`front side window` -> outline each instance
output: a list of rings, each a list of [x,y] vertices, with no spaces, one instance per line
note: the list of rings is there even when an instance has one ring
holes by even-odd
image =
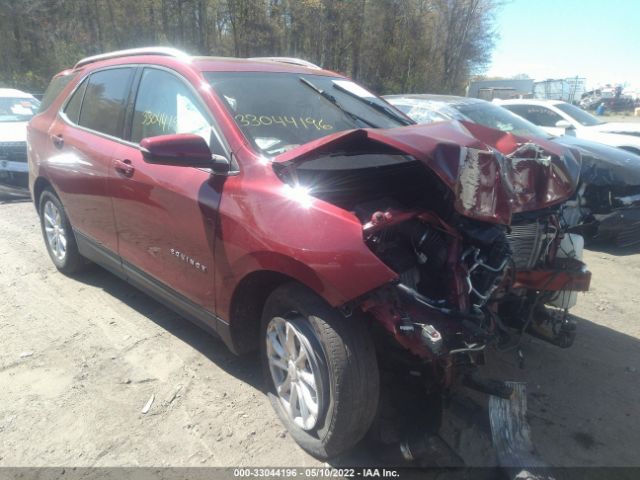
[[[126,102],[133,73],[133,68],[116,68],[96,72],[89,77],[79,118],[79,125],[95,131],[116,137],[120,137],[122,133]]]
[[[37,112],[39,108],[39,102],[33,98],[7,97],[0,97],[0,123],[17,122],[25,122],[31,119]]]
[[[413,123],[385,102],[353,82],[343,78],[318,75],[262,72],[204,72],[205,76],[243,133],[256,149],[268,155],[276,155],[294,147],[322,137],[342,131],[357,128],[390,128]]]
[[[564,119],[561,116],[545,107],[536,105],[505,105],[506,108],[528,120],[536,125],[544,127],[555,127],[557,122]]]
[[[605,122],[603,122],[594,116],[578,107],[567,103],[561,103],[556,105],[556,107],[565,113],[584,126],[592,126],[601,124]]]
[[[181,80],[171,73],[161,70],[147,67],[143,72],[135,104],[131,134],[131,141],[137,143],[144,138],[162,135],[189,133],[201,136],[209,145],[211,137],[211,123],[200,104],[189,88]]]

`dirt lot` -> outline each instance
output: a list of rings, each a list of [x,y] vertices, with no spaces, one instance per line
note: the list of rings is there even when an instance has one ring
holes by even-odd
[[[100,268],[73,279],[57,273],[46,253],[34,208],[27,202],[0,203],[0,390],[0,466],[309,466],[321,464],[297,447],[282,427],[260,389],[261,381],[255,358],[235,358],[223,344]],[[586,260],[594,274],[591,291],[581,296],[574,311],[579,323],[578,340],[570,350],[562,350],[535,340],[524,341],[525,370],[519,369],[513,353],[489,358],[496,377],[528,382],[529,419],[534,442],[542,459],[554,466],[640,465],[640,318],[640,254],[587,251]],[[452,401],[442,434],[470,465],[494,465],[496,460],[489,438],[486,398],[464,392]],[[362,447],[349,456],[332,463],[336,465],[373,461],[377,453]],[[151,397],[153,402],[147,414],[140,413]]]

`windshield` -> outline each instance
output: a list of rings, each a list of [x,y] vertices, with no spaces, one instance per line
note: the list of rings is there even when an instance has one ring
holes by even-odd
[[[592,115],[585,111],[571,104],[565,103],[561,103],[554,105],[559,109],[565,113],[584,126],[592,126],[602,124],[604,123]]]
[[[433,104],[430,102],[408,99],[388,99],[388,101],[419,124],[426,124],[444,121],[457,120],[461,119],[459,113],[448,106],[441,103]]]
[[[488,102],[481,103],[463,104],[453,104],[452,106],[465,116],[472,122],[488,127],[518,135],[542,137],[543,138],[551,138],[547,132],[528,121],[518,116],[506,109]]]
[[[0,122],[25,122],[32,118],[38,110],[39,106],[39,102],[37,100],[30,98],[0,97]]]
[[[258,150],[269,155],[276,155],[297,146],[333,133],[356,128],[390,128],[408,124],[407,120],[385,102],[355,83],[345,78],[305,74],[249,72],[204,72],[205,76],[224,103],[240,129]]]

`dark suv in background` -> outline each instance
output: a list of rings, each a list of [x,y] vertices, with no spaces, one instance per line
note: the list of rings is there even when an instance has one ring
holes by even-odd
[[[93,260],[220,337],[236,354],[259,351],[272,404],[294,439],[314,456],[325,458],[344,452],[363,437],[385,405],[380,401],[380,372],[387,372],[432,401],[405,406],[417,412],[413,423],[437,430],[442,395],[475,372],[487,347],[513,341],[528,326],[564,347],[573,341],[574,326],[560,308],[544,306],[558,291],[587,290],[590,276],[581,262],[556,256],[564,237],[557,224],[556,209],[575,191],[580,163],[570,151],[549,142],[519,138],[469,124],[414,125],[405,115],[346,77],[294,60],[191,57],[175,50],[154,48],[119,52],[88,58],[54,77],[46,97],[51,99],[28,126],[30,186],[48,251],[58,270],[71,275]],[[517,237],[509,227],[515,217],[521,225]]]

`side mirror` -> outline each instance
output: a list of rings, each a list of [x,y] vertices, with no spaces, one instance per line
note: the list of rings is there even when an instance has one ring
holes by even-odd
[[[214,173],[223,174],[229,173],[230,168],[230,160],[221,155],[213,155],[204,138],[193,134],[172,134],[145,138],[140,141],[140,148],[145,162],[152,164],[204,168],[210,168]]]
[[[566,129],[570,129],[574,128],[572,124],[568,121],[563,119],[556,122],[555,127],[560,128]]]

